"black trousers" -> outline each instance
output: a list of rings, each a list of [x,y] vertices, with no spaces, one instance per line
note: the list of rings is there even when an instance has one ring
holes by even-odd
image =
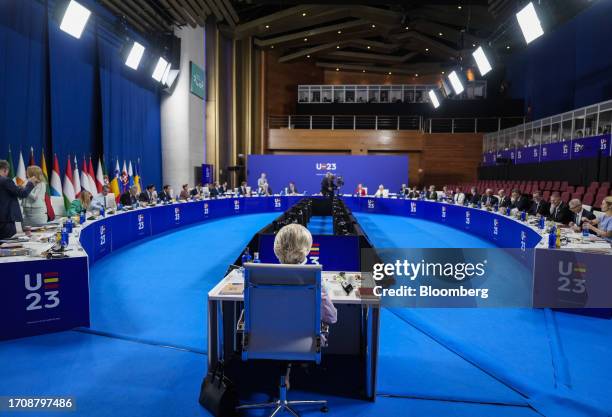
[[[0,239],[4,239],[12,237],[16,232],[16,227],[14,222],[0,222]]]

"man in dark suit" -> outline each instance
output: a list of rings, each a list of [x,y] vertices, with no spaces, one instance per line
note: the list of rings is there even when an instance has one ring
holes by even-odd
[[[550,205],[547,218],[556,222],[568,225],[572,218],[572,214],[569,210],[568,206],[562,201],[559,192],[552,192],[550,199]]]
[[[333,176],[331,172],[327,172],[321,183],[321,194],[325,196],[331,196],[333,195],[335,186]]]
[[[137,195],[137,190],[138,190],[136,186],[132,186],[129,190],[123,193],[120,197],[120,203],[124,206],[133,206],[133,205],[137,204],[138,200]]]
[[[428,200],[438,201],[438,195],[434,185],[431,185],[428,190],[425,197]]]
[[[34,187],[39,181],[36,177],[29,178],[27,184],[22,188],[16,185],[14,181],[8,177],[9,171],[9,163],[5,160],[0,160],[0,239],[4,239],[12,237],[16,232],[15,222],[19,222],[23,221],[22,214],[19,204],[18,198],[26,198],[30,193]]]
[[[507,206],[509,210],[516,209],[519,211],[527,211],[529,208],[529,203],[527,198],[521,194],[518,189],[513,189],[511,195],[510,200],[510,204]]]
[[[482,196],[481,200],[481,204],[486,207],[491,207],[497,204],[498,204],[498,200],[496,196],[494,195],[493,194],[493,190],[489,188],[485,190],[485,194],[483,195]]]
[[[531,215],[535,215],[548,216],[549,210],[549,205],[543,198],[541,192],[537,190],[533,192],[533,199],[529,208],[528,213]]]
[[[139,201],[148,204],[155,202],[154,199],[154,193],[155,187],[153,184],[149,184],[143,192],[141,192],[138,198]]]
[[[500,207],[509,207],[511,202],[510,198],[506,195],[505,190],[501,189],[498,192],[497,199],[498,197],[498,203]]]
[[[571,210],[572,216],[569,225],[576,232],[581,232],[584,222],[589,222],[596,219],[596,216],[592,212],[587,210],[588,209],[583,208],[582,203],[579,199],[571,199],[568,204],[570,212]]]
[[[239,195],[244,196],[245,196],[249,194],[246,181],[242,181],[241,185],[238,190]]]
[[[466,196],[466,200],[471,204],[476,205],[481,200],[481,196],[478,192],[477,188],[475,187],[471,187],[470,193]]]
[[[162,189],[161,193],[159,193],[158,197],[161,202],[167,202],[171,200],[172,198],[171,194],[170,187],[169,185],[164,185]]]

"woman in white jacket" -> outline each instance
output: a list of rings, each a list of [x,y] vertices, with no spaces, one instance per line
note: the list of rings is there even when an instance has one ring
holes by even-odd
[[[35,227],[44,225],[48,222],[46,203],[45,204],[46,184],[44,180],[41,168],[38,166],[32,165],[27,168],[26,173],[27,178],[36,177],[39,181],[30,194],[26,198],[22,200],[23,218],[22,226],[26,226]]]

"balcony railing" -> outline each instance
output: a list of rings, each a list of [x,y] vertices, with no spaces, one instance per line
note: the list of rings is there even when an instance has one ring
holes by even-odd
[[[269,116],[268,121],[268,128],[273,129],[328,129],[337,130],[341,129],[348,130],[366,129],[375,130],[422,130],[422,116],[389,116],[359,115],[285,115],[283,116]]]
[[[433,118],[425,120],[424,127],[424,131],[428,133],[476,133],[480,132],[484,133],[493,132],[523,123],[524,123],[524,117],[484,117],[482,118]]]

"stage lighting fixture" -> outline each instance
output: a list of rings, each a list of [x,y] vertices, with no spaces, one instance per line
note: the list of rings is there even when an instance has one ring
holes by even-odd
[[[478,47],[472,54],[475,60],[482,77],[490,71],[491,71],[492,67],[482,47]]]
[[[445,97],[448,97],[452,95],[452,88],[449,84],[448,80],[444,79],[443,81],[442,79],[442,90]]]
[[[518,22],[526,42],[528,44],[539,37],[544,34],[542,27],[534,6],[532,2],[530,2],[520,11],[516,15]]]
[[[460,94],[464,91],[464,87],[456,71],[452,71],[449,75],[448,78],[456,95]]]
[[[133,44],[125,63],[127,66],[135,70],[137,70],[145,50],[145,47],[139,43],[135,41]]]
[[[438,99],[437,95],[433,89],[431,90],[429,90],[429,97],[434,109],[437,109],[440,105],[439,99]]]
[[[164,85],[167,85],[168,76],[170,72],[172,64],[171,66],[170,62],[166,67],[166,68],[161,79],[161,83]]]
[[[159,82],[160,82],[168,65],[168,62],[162,57],[160,57],[158,61],[152,74],[152,78]]]
[[[60,29],[65,32],[78,39],[80,38],[87,22],[92,12],[74,0],[71,0],[67,7],[61,22]]]

